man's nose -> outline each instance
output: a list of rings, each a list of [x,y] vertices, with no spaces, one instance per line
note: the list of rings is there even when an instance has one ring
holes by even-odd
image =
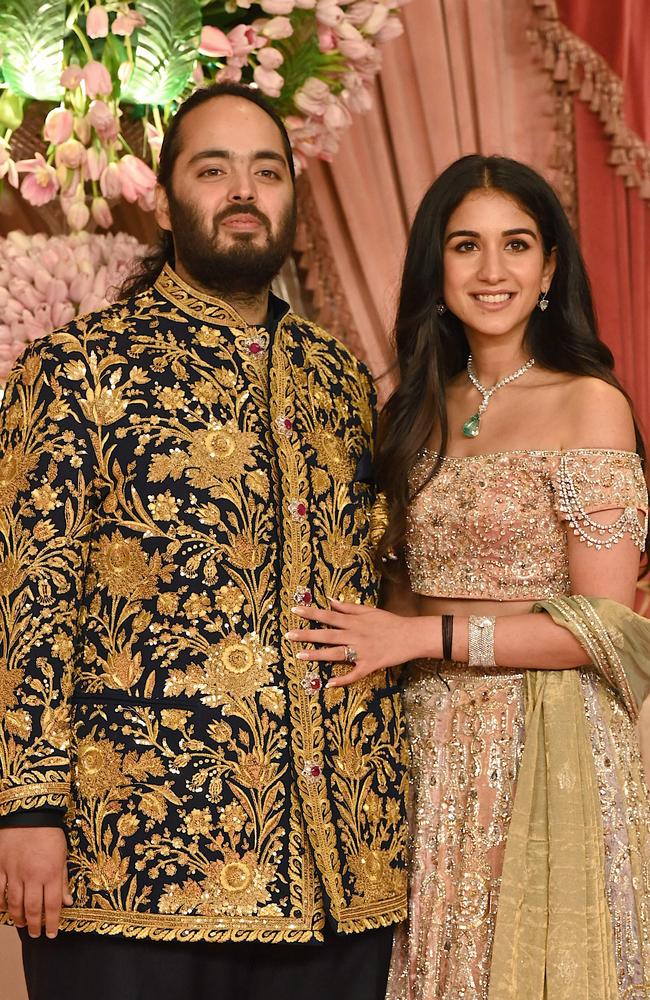
[[[256,199],[256,195],[254,183],[246,171],[237,171],[233,175],[229,191],[229,200],[234,203],[253,203]]]

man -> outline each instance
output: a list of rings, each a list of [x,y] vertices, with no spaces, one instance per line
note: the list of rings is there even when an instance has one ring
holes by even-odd
[[[377,597],[368,526],[371,505],[372,387],[367,371],[335,339],[289,311],[268,289],[292,246],[295,218],[294,174],[289,142],[281,120],[255,91],[227,84],[198,91],[180,108],[166,135],[161,156],[156,215],[164,234],[160,253],[145,260],[126,300],[82,318],[31,347],[17,364],[6,391],[0,429],[0,590],[3,632],[0,677],[0,894],[21,934],[30,1000],[164,1000],[239,997],[384,997],[393,923],[405,917],[403,801],[406,777],[399,699],[386,676],[346,688],[324,688],[331,671],[345,672],[354,652],[346,649],[327,669],[302,661],[284,633],[301,625],[292,608],[335,595],[366,602]]]

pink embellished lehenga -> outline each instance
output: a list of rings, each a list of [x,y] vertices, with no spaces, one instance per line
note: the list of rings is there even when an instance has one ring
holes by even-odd
[[[411,868],[409,921],[397,929],[388,992],[388,1000],[487,1000],[504,855],[526,733],[525,671],[470,669],[466,665],[422,661],[407,667],[404,697],[412,747]],[[613,545],[626,534],[642,547],[649,500],[639,458],[632,453],[606,450],[506,452],[467,458],[444,458],[438,473],[417,496],[408,515],[407,560],[412,591],[430,596],[510,601],[537,601],[570,594],[566,531],[574,531],[585,544]],[[650,997],[650,812],[634,727],[619,697],[593,669],[579,670],[581,694],[597,780],[604,839],[604,881],[618,996],[630,1000]],[[427,475],[435,456],[425,451],[414,476]],[[599,524],[598,511],[621,511],[614,524]],[[561,767],[551,780],[568,783],[575,780],[570,769]]]

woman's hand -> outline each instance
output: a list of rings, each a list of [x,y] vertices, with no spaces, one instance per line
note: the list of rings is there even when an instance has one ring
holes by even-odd
[[[330,599],[331,611],[301,607],[291,609],[298,616],[326,627],[322,628],[305,628],[288,632],[285,637],[292,641],[315,644],[324,648],[297,653],[300,659],[312,661],[350,662],[352,668],[348,674],[330,679],[327,687],[346,686],[377,670],[394,666],[427,654],[422,649],[421,629],[422,619],[401,616],[376,608]]]

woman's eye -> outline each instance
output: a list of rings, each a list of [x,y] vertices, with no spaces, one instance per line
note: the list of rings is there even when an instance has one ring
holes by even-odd
[[[510,241],[507,245],[508,248],[517,252],[528,249],[529,244],[525,241],[520,239],[516,239]]]
[[[468,252],[476,248],[476,243],[470,240],[466,240],[456,245],[455,249],[460,252]]]

